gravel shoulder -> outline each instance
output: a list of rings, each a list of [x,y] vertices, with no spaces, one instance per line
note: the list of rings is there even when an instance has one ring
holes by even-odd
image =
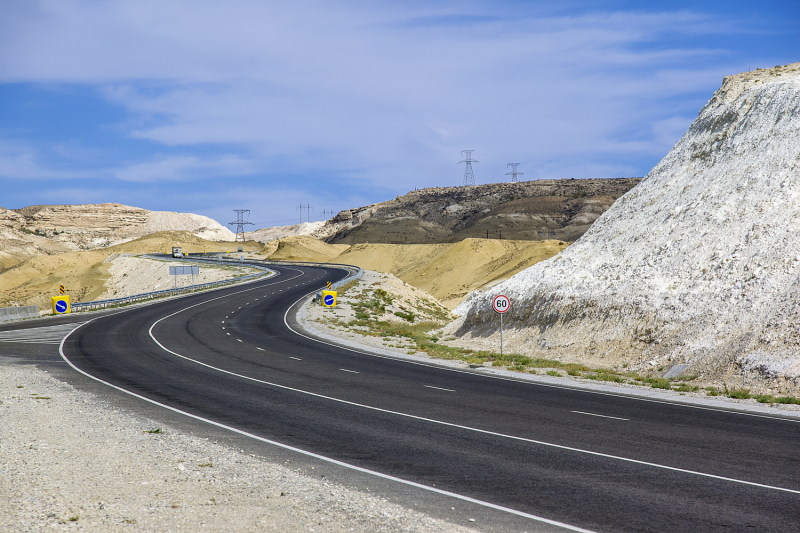
[[[0,515],[4,516],[0,531],[260,531],[373,532],[427,531],[434,532],[471,531],[324,479],[308,476],[284,465],[182,431],[116,407],[93,394],[75,389],[33,365],[0,364]]]

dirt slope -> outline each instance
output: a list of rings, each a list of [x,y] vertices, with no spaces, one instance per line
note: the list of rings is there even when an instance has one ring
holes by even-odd
[[[265,244],[260,252],[270,260],[284,260],[345,263],[359,266],[365,269],[393,274],[405,282],[427,292],[452,309],[472,290],[488,287],[538,262],[556,255],[568,245],[562,241],[521,241],[493,239],[468,239],[455,243],[405,245],[381,244],[331,245],[306,236],[294,236]]]
[[[296,261],[329,262],[350,247],[347,245],[331,245],[307,236],[297,235],[282,239],[270,241],[262,247],[261,252],[273,260]]]
[[[336,262],[356,265],[366,269],[390,273],[410,284],[427,292],[452,310],[470,291],[491,286],[538,262],[556,255],[568,245],[562,241],[521,241],[486,239],[466,239],[461,242],[450,244],[397,245],[387,244],[356,244],[336,258]]]

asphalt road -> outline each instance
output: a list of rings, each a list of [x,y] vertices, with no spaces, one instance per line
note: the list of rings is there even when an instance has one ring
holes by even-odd
[[[99,316],[71,333],[61,347],[65,359],[83,372],[139,396],[253,436],[426,487],[466,497],[517,513],[517,523],[528,531],[554,528],[535,517],[596,531],[800,531],[800,423],[793,420],[706,409],[523,382],[377,356],[338,347],[296,334],[291,307],[304,295],[346,275],[343,269],[285,266],[276,278]]]

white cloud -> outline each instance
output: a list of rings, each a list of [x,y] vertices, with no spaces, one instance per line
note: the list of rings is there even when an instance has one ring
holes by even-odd
[[[144,182],[255,174],[278,177],[289,173],[346,175],[370,186],[398,189],[458,183],[460,149],[475,148],[477,158],[497,161],[488,176],[498,175],[506,161],[528,161],[528,177],[567,177],[646,173],[636,162],[642,158],[657,160],[677,138],[686,109],[674,109],[663,101],[689,95],[693,106],[701,103],[731,70],[734,59],[715,46],[683,44],[673,36],[723,35],[746,30],[728,19],[692,12],[587,12],[570,17],[557,14],[548,5],[478,4],[379,4],[359,2],[202,2],[150,0],[132,3],[101,3],[71,0],[12,3],[0,21],[0,82],[78,83],[101,87],[104,97],[130,111],[129,136],[164,147],[107,171],[119,180]],[[0,162],[3,168],[36,174],[35,157],[21,153]],[[230,152],[243,155],[208,156],[209,145],[218,153]]]
[[[253,173],[256,169],[252,161],[236,156],[227,155],[222,157],[203,159],[193,156],[158,156],[149,161],[132,165],[114,170],[113,174],[118,178],[125,181],[142,182],[171,181],[186,181],[196,178],[204,178],[210,175],[217,177],[236,176]]]

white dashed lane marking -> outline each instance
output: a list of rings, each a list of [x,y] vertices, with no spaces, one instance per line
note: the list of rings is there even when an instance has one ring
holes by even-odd
[[[444,388],[433,386],[427,385],[423,385],[423,387],[435,389],[445,391],[451,392],[455,392],[455,390]]]
[[[579,414],[587,415],[591,416],[600,417],[619,420],[625,421],[629,421],[630,419],[611,416],[599,414],[577,411],[571,411],[571,412]]]
[[[341,368],[340,371],[343,371],[351,373],[360,373],[360,372],[347,369],[345,369]]]
[[[302,360],[301,358],[290,356],[289,358],[291,359],[298,360]]]

